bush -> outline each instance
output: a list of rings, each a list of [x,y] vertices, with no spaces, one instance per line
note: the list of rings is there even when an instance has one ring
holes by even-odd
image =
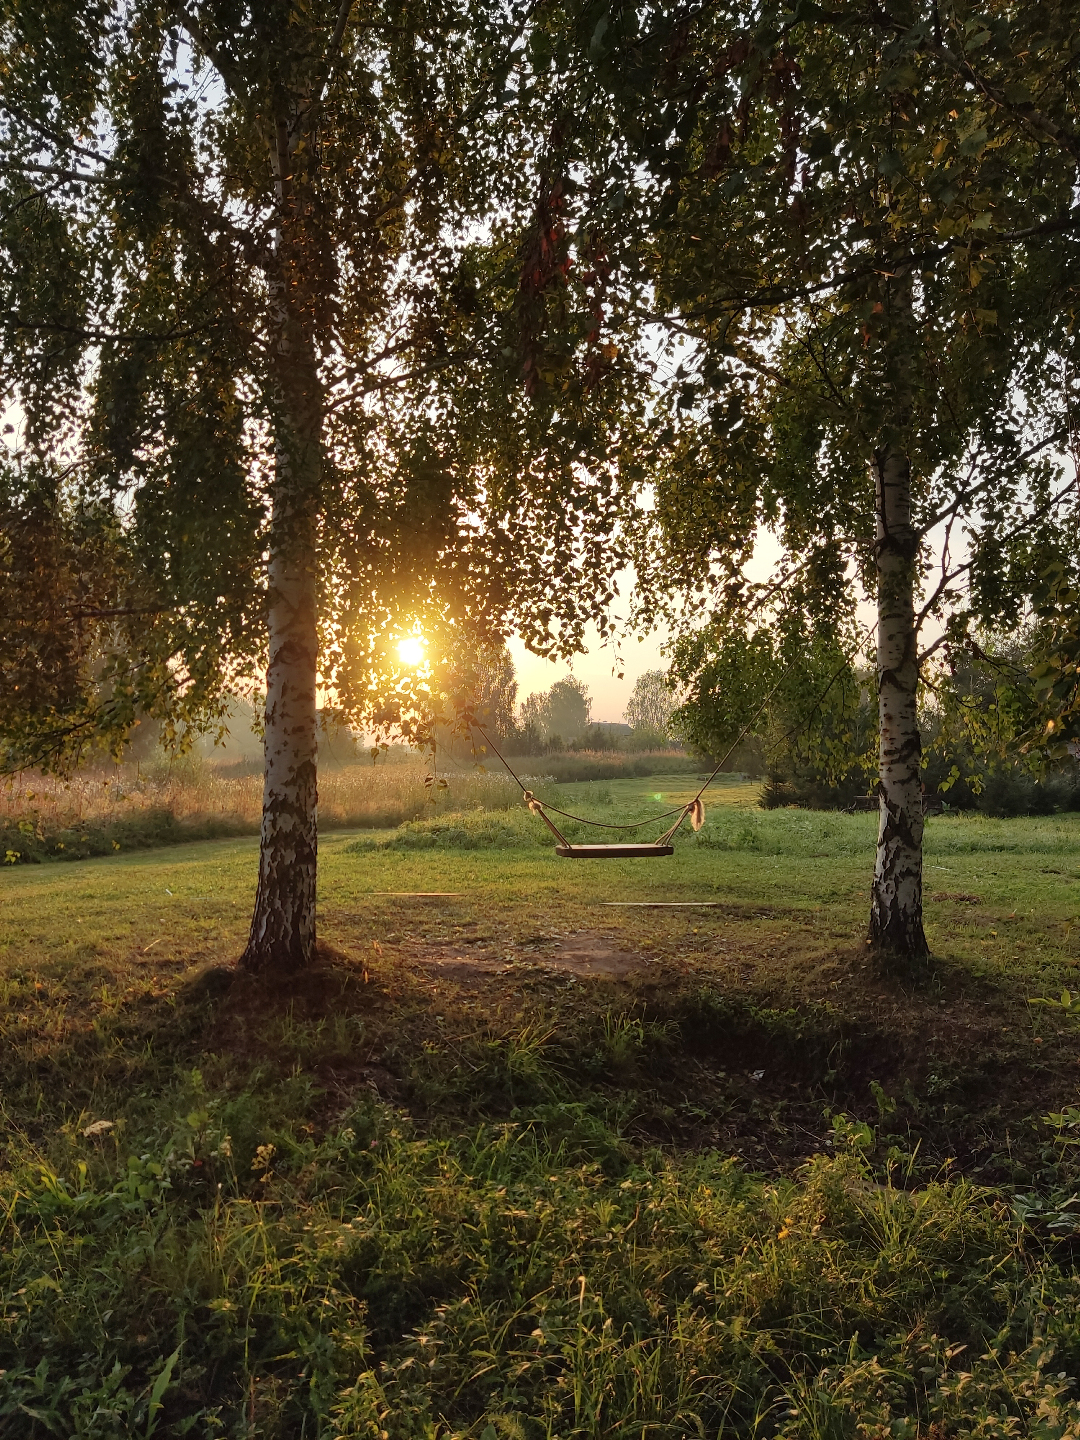
[[[252,832],[252,825],[241,818],[225,816],[208,816],[183,824],[169,808],[155,806],[115,820],[78,822],[69,825],[29,820],[0,820],[0,861],[9,864],[33,864],[49,860],[78,860],[136,849],[160,847],[193,840],[219,839]]]
[[[763,788],[759,803],[763,809],[775,809],[789,806],[817,810],[841,810],[851,808],[857,796],[868,794],[867,780],[862,774],[854,774],[843,778],[839,783],[831,784],[815,776],[782,777],[773,771]]]
[[[964,773],[941,792],[943,800],[952,808],[1002,817],[1041,815],[1080,810],[1080,767],[1075,766],[1039,779],[1017,766],[1011,772],[982,767],[974,776]],[[932,753],[925,758],[924,773],[928,791],[939,790],[950,779],[953,766],[957,762],[951,754]]]
[[[653,726],[642,725],[634,728],[624,739],[624,747],[632,753],[661,751],[665,749],[681,749],[679,743],[671,739],[666,730]]]
[[[923,774],[926,793],[938,796],[950,809],[984,814],[1001,818],[1044,815],[1080,810],[1080,767],[1038,779],[1018,767],[1008,772],[983,769],[980,774],[952,779],[952,767],[959,762],[952,754],[931,753],[924,761]],[[812,773],[797,774],[772,772],[762,792],[759,804],[766,809],[794,806],[815,810],[839,810],[851,808],[857,797],[869,794],[873,782],[860,772],[852,772],[833,785]]]

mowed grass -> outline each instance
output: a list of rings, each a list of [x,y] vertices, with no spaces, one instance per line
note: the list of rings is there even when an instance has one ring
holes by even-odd
[[[657,918],[598,913],[613,901],[697,901],[779,907],[783,914],[753,916],[755,933],[785,935],[796,922],[805,939],[858,941],[865,919],[877,817],[788,810],[765,812],[752,806],[753,787],[736,782],[711,795],[706,825],[698,836],[684,824],[674,857],[653,861],[567,861],[556,859],[545,827],[523,809],[465,815],[481,830],[505,824],[521,847],[471,850],[438,844],[439,830],[461,823],[456,815],[417,823],[436,842],[429,848],[393,848],[400,832],[332,832],[320,842],[320,901],[323,934],[336,942],[350,939],[352,922],[339,915],[356,900],[385,892],[363,921],[374,930],[408,908],[390,891],[455,891],[459,913],[472,916],[498,906],[506,923],[534,926],[544,920],[548,903],[558,905],[560,922],[598,923],[636,933]],[[79,863],[76,867],[16,867],[3,872],[0,940],[6,964],[57,965],[93,954],[152,968],[157,961],[227,961],[242,948],[252,891],[256,840],[246,837]],[[937,817],[927,822],[925,883],[927,934],[940,960],[1037,987],[1066,985],[1080,960],[1080,815],[1040,818]],[[684,803],[693,793],[684,783],[660,790],[656,778],[552,788],[561,807],[618,823],[630,816]]]
[[[927,921],[936,963],[918,982],[880,977],[863,946],[876,817],[756,810],[753,789],[728,779],[711,796],[705,829],[685,832],[669,861],[558,861],[535,819],[516,809],[416,822],[401,832],[329,833],[320,842],[320,965],[291,985],[269,986],[235,975],[255,885],[256,841],[245,838],[0,873],[0,983],[4,1120],[0,1435],[315,1437],[760,1437],[1080,1435],[1080,1302],[1072,1246],[1079,1035],[1062,1013],[1026,1004],[1073,984],[1080,955],[1080,819],[931,819],[927,836]],[[693,787],[681,776],[553,787],[554,804],[617,821],[684,803]],[[639,962],[618,982],[558,967],[560,947],[590,944]]]

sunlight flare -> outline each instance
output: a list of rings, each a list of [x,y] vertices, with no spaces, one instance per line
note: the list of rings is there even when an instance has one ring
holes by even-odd
[[[411,667],[421,665],[425,659],[426,649],[425,641],[418,635],[410,635],[403,639],[397,646],[398,655],[402,664]]]

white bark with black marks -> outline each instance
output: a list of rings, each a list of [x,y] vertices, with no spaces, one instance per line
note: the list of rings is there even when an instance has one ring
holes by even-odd
[[[922,851],[924,816],[921,782],[921,745],[917,709],[919,671],[918,638],[915,620],[915,593],[919,540],[911,522],[911,481],[909,457],[893,446],[884,446],[875,455],[877,601],[878,605],[877,658],[879,713],[879,831],[872,895],[869,942],[882,956],[905,962],[919,961],[929,954],[922,919]]]
[[[264,786],[258,885],[248,944],[240,962],[246,970],[261,973],[290,973],[305,967],[313,960],[316,935],[317,825],[317,518],[320,499],[322,456],[322,393],[303,290],[305,241],[303,196],[297,203],[293,155],[303,132],[303,111],[289,122],[279,117],[269,143],[282,216],[276,244],[278,272],[270,287],[269,302],[276,343],[276,439],[268,570],[268,659],[264,743]]]
[[[311,963],[315,942],[317,845],[317,738],[316,683],[318,648],[313,524],[310,514],[297,513],[286,485],[275,494],[269,574],[269,654],[264,739],[264,785],[258,886],[248,945],[241,960],[245,969],[260,972],[292,972]]]

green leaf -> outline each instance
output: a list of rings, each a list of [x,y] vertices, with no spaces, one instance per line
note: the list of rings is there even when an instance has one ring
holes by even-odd
[[[156,1431],[159,1412],[163,1409],[163,1397],[171,1382],[172,1374],[180,1355],[180,1347],[177,1347],[165,1361],[152,1386],[149,1398],[145,1435],[148,1440]]]

